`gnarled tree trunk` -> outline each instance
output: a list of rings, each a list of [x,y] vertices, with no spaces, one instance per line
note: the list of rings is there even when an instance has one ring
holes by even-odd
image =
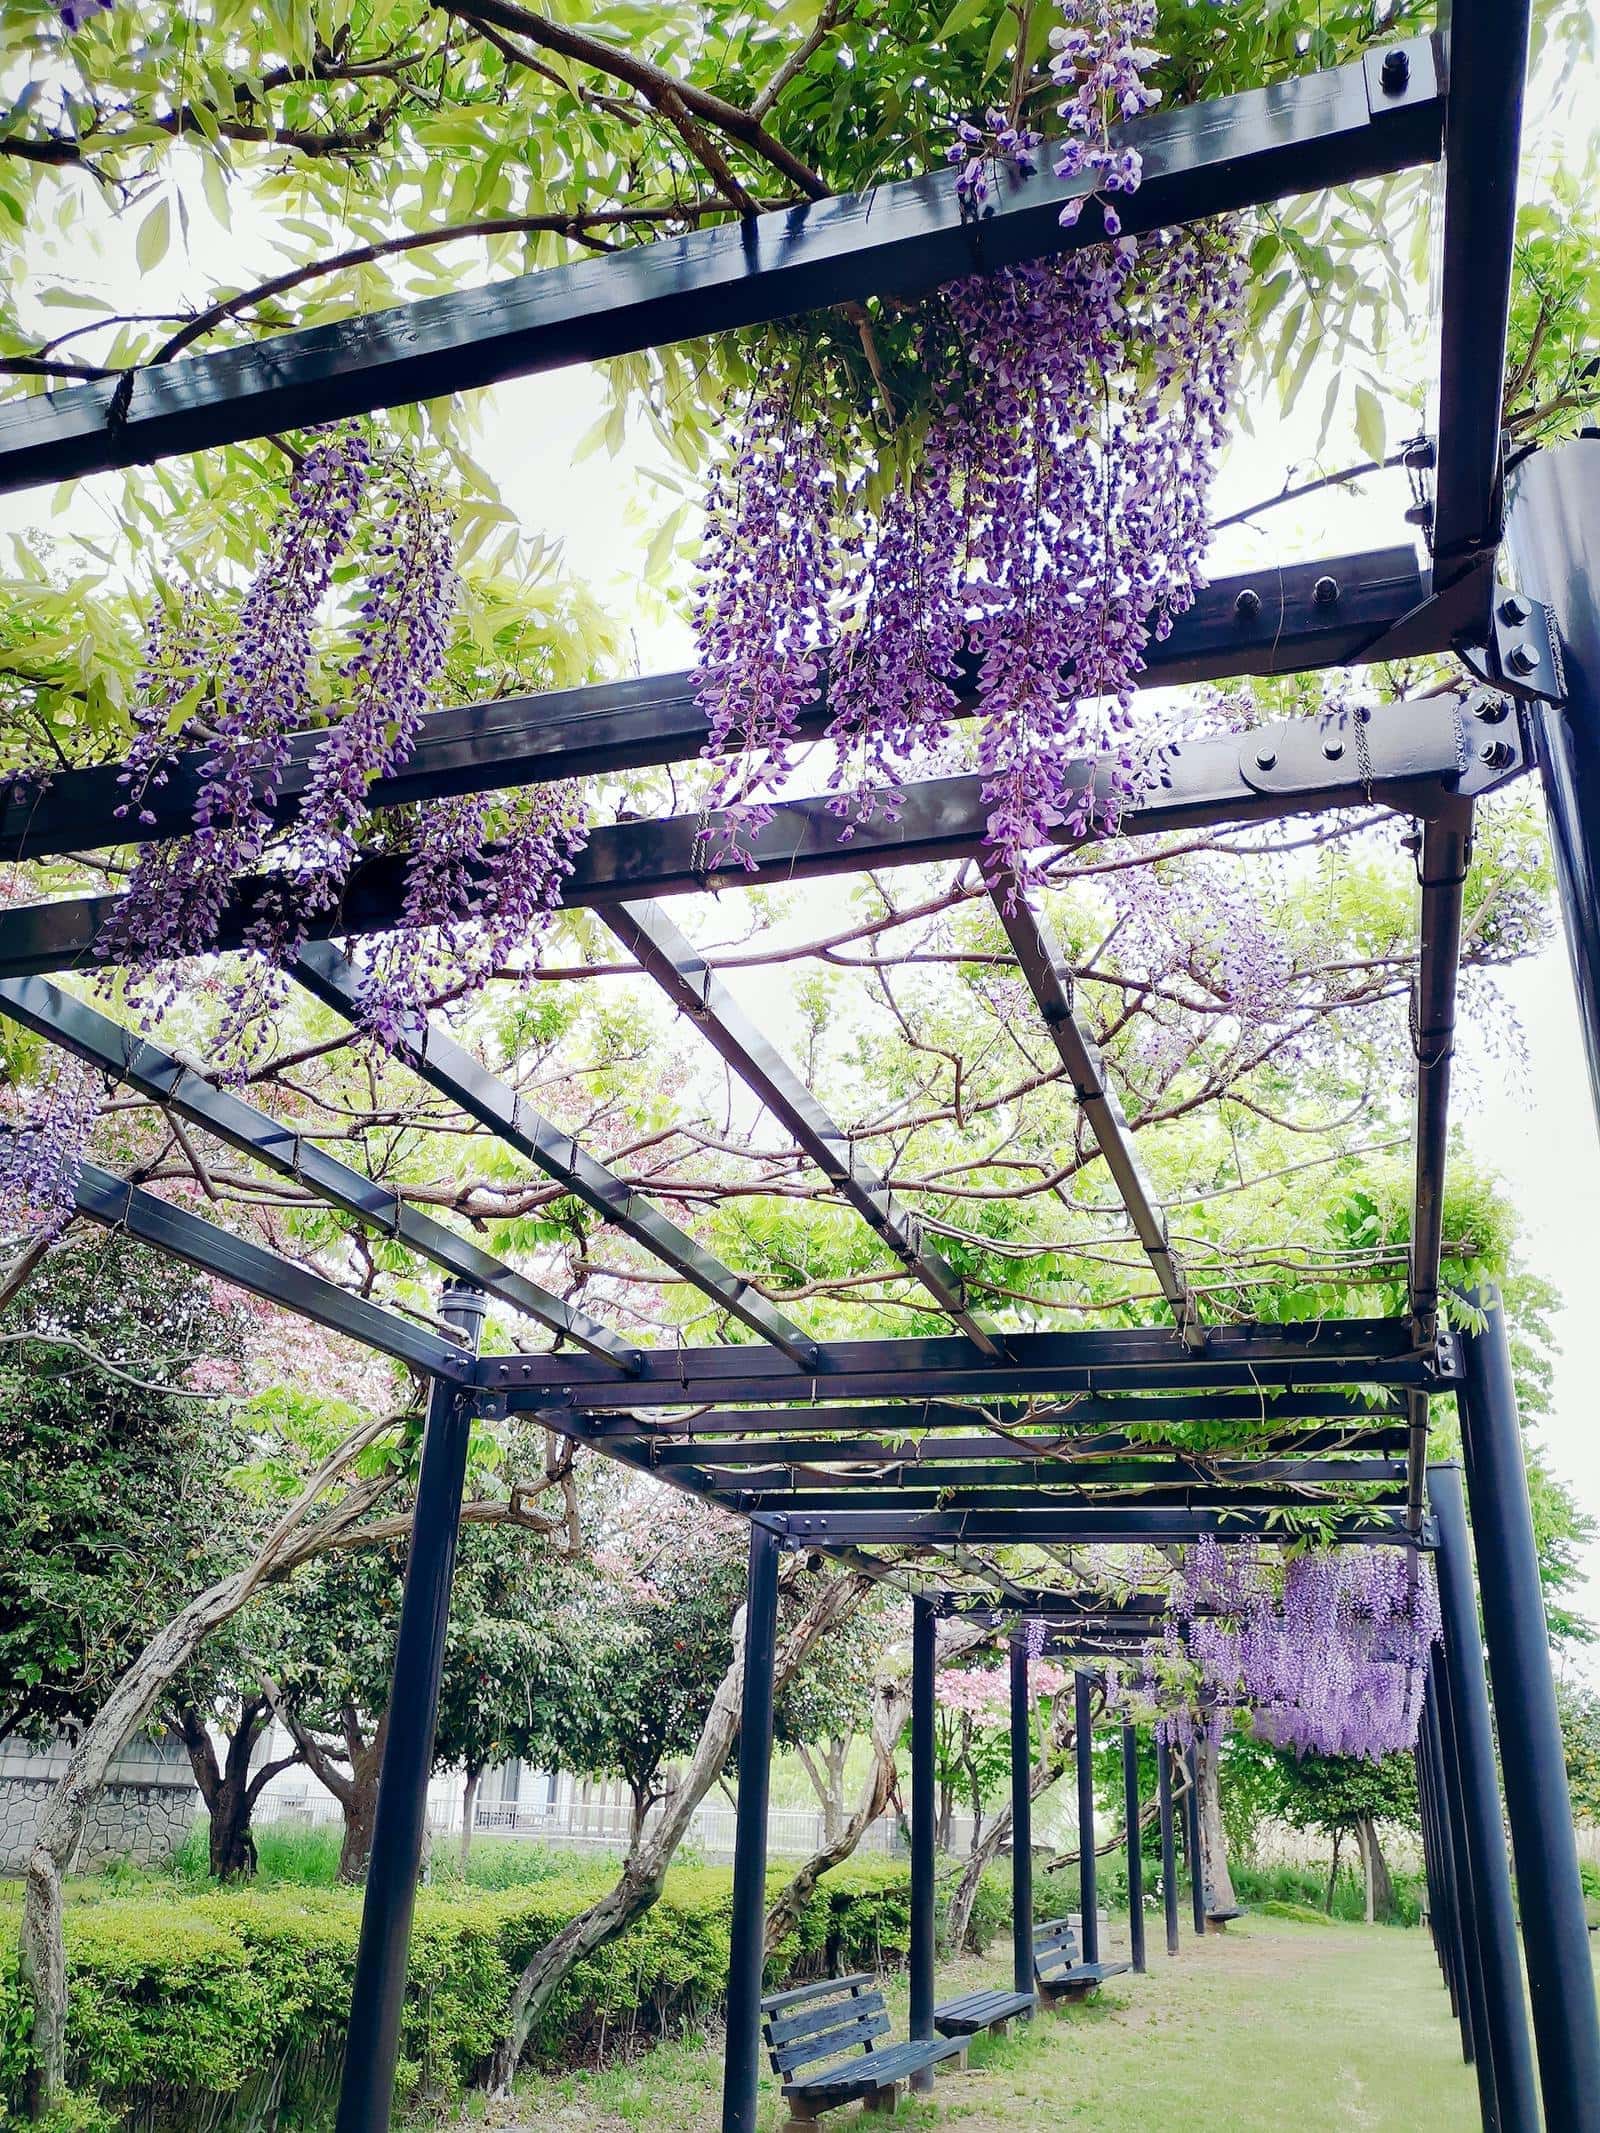
[[[868,1828],[886,1811],[896,1787],[896,1748],[910,1713],[909,1681],[881,1681],[875,1685],[870,1732],[873,1764],[857,1807],[806,1861],[781,1892],[767,1914],[764,1945],[769,1956],[794,1927],[807,1900],[822,1877],[854,1852]]]
[[[1195,1759],[1199,1797],[1200,1845],[1208,1907],[1213,1910],[1230,1910],[1236,1907],[1220,1798],[1220,1743],[1203,1730],[1197,1733]]]
[[[717,1780],[737,1739],[744,1673],[743,1608],[734,1616],[731,1663],[717,1689],[694,1752],[649,1833],[631,1851],[618,1881],[598,1903],[572,1920],[532,1958],[516,1982],[508,2011],[506,2034],[490,2065],[489,2088],[496,2098],[508,2094],[523,2053],[545,2006],[580,1960],[617,1937],[659,1899],[667,1869],[697,1807]],[[774,1670],[774,1690],[783,1689],[820,1638],[850,1616],[868,1588],[866,1579],[846,1576],[821,1585],[804,1614],[779,1644]]]
[[[218,1880],[230,1881],[253,1876],[258,1865],[251,1825],[256,1801],[271,1778],[300,1761],[298,1753],[269,1761],[252,1774],[250,1767],[256,1748],[272,1721],[272,1708],[265,1695],[244,1699],[220,1765],[204,1714],[186,1697],[174,1701],[169,1708],[172,1721],[182,1740],[209,1818],[208,1848],[210,1873]]]

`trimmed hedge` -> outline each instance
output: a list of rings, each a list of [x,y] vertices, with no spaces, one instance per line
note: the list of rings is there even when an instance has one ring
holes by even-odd
[[[89,1897],[68,1907],[69,2078],[75,2091],[142,2129],[314,2124],[325,2117],[337,2084],[340,2033],[347,2011],[360,1914],[360,1892],[281,1888]],[[398,2094],[451,2096],[471,2081],[498,2042],[512,1982],[531,1955],[611,1884],[609,1865],[506,1890],[423,1889],[418,1896],[404,2017]],[[726,1986],[732,1880],[726,1869],[674,1868],[659,1903],[618,1940],[578,1966],[548,2010],[534,2047],[542,2057],[590,2056],[623,2037],[656,2034],[719,2001]],[[905,1866],[858,1858],[823,1880],[769,1971],[775,1981],[902,1960],[909,1933],[909,1889]],[[13,1933],[0,1950],[0,2094],[15,2100],[27,2067]],[[769,1886],[775,1896],[786,1876],[775,1870]]]

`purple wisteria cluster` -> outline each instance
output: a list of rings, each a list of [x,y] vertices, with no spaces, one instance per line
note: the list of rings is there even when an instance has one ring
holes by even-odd
[[[222,988],[226,1018],[218,1044],[244,1072],[268,1042],[286,970],[316,924],[338,909],[356,859],[380,845],[406,853],[403,922],[366,965],[361,1019],[368,1033],[391,1048],[433,997],[473,988],[528,948],[553,911],[588,830],[579,789],[567,783],[504,800],[448,799],[382,818],[370,813],[371,787],[409,761],[446,658],[459,589],[444,499],[403,458],[377,470],[361,432],[351,424],[318,438],[295,471],[287,511],[245,599],[217,682],[218,644],[192,609],[157,613],[151,628],[121,812],[153,825],[152,801],[181,749],[205,742],[194,835],[146,846],[100,952],[125,967],[150,1020],[173,996],[177,961],[213,949],[226,905],[240,877],[259,877],[241,971]],[[337,566],[365,512],[375,520],[364,592],[336,671],[340,710],[313,752],[291,830],[280,836],[274,819],[294,736],[311,716],[315,631]]]
[[[947,148],[947,161],[960,168],[955,190],[967,211],[979,214],[987,207],[991,195],[990,169],[1002,164],[1019,176],[1031,175],[1037,168],[1037,152],[1043,136],[1011,120],[1005,112],[990,108],[981,127],[968,119],[957,122],[957,139]]]
[[[1160,101],[1160,93],[1145,82],[1144,74],[1161,55],[1146,42],[1156,32],[1156,0],[1103,0],[1079,21],[1051,31],[1052,79],[1073,92],[1060,109],[1070,135],[1054,166],[1056,176],[1070,178],[1090,174],[1102,199],[1103,224],[1108,237],[1120,234],[1120,218],[1104,193],[1133,193],[1142,181],[1142,159],[1135,149],[1114,150],[1110,139],[1111,127],[1148,111]],[[1080,218],[1086,200],[1080,196],[1068,202],[1060,214],[1061,225],[1073,228]]]
[[[0,1112],[0,1238],[54,1238],[72,1217],[89,1141],[100,1109],[101,1087],[98,1077],[76,1059],[57,1052],[47,1080],[23,1092],[8,1085]]]
[[[98,13],[112,11],[116,0],[57,0],[58,11],[63,28],[70,34],[80,29]]]
[[[336,564],[349,542],[366,490],[371,451],[353,424],[320,437],[296,468],[287,510],[276,529],[268,553],[245,596],[205,733],[208,746],[195,805],[193,835],[146,845],[96,952],[125,966],[153,1010],[171,998],[176,983],[171,964],[211,949],[236,880],[257,870],[273,832],[273,814],[294,733],[304,723],[309,706],[314,626]],[[185,673],[180,659],[166,669],[144,710],[124,775],[133,808],[151,784],[161,782],[190,728],[172,725],[173,693]],[[152,656],[161,658],[161,639],[152,633]]]
[[[1258,1737],[1292,1750],[1375,1760],[1415,1745],[1429,1654],[1440,1633],[1437,1592],[1430,1565],[1407,1551],[1379,1546],[1305,1550],[1287,1559],[1202,1540],[1187,1551],[1166,1644],[1146,1662],[1152,1679],[1163,1678],[1178,1651],[1196,1673],[1189,1699],[1212,1712],[1235,1709],[1247,1712]]]
[[[698,685],[718,768],[710,801],[758,827],[767,795],[790,771],[800,719],[828,680],[836,810],[848,818],[892,812],[907,765],[948,741],[958,700],[951,682],[964,657],[976,666],[980,750],[993,870],[1009,883],[1028,877],[1042,846],[1116,817],[1152,776],[1152,750],[1134,732],[1135,683],[1147,644],[1193,601],[1207,539],[1210,471],[1225,434],[1244,267],[1227,235],[1159,232],[953,283],[923,308],[916,354],[931,402],[915,433],[895,437],[890,468],[871,466],[861,438],[829,427],[835,399],[828,365],[793,347],[763,367],[747,398],[735,450],[712,474],[697,601]],[[1107,80],[1124,100],[1153,55],[1135,40],[1145,9],[1098,9],[1118,24]],[[1110,778],[1089,789],[1082,759],[1110,754]],[[987,136],[971,126],[956,146],[981,165]]]

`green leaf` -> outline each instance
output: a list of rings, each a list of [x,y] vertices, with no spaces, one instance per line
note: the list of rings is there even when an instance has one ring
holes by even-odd
[[[991,0],[956,0],[956,4],[935,33],[934,43],[942,44],[971,26],[982,18]]]
[[[166,253],[170,242],[171,222],[169,202],[164,196],[145,218],[138,231],[135,243],[136,262],[141,272],[149,272],[159,265]]]
[[[1382,405],[1376,393],[1368,386],[1358,383],[1354,388],[1355,423],[1358,440],[1363,450],[1372,461],[1382,461],[1386,452],[1386,424]]]

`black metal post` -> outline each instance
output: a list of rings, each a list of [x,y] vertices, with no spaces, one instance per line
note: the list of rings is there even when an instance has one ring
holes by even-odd
[[[779,1550],[777,1534],[757,1523],[750,1529],[742,1691],[722,2120],[722,2133],[755,2133],[757,2121],[765,1925],[765,1882],[773,1713],[773,1677],[776,1640]]]
[[[1479,1580],[1545,2121],[1567,2133],[1600,2133],[1600,2024],[1568,1786],[1505,1317],[1495,1294],[1477,1298],[1486,1313],[1482,1331],[1464,1336],[1465,1388],[1460,1397]]]
[[[1600,1113],[1600,594],[1600,438],[1588,435],[1537,452],[1520,462],[1508,480],[1507,535],[1522,595],[1545,604],[1555,623],[1566,704],[1539,714],[1538,749],[1558,885],[1595,1106]],[[1518,612],[1501,609],[1502,624]]]
[[[1432,1769],[1421,1727],[1413,1754],[1414,1772],[1417,1787],[1429,1934],[1454,2015],[1459,2013],[1453,1946],[1448,1928],[1448,1906],[1445,1870],[1442,1857],[1432,1779]]]
[[[1122,1743],[1126,1828],[1127,1884],[1131,1957],[1134,1973],[1143,1974],[1147,1968],[1145,1934],[1141,1816],[1140,1809],[1137,1734],[1133,1724],[1125,1720],[1122,1727]]]
[[[1032,1757],[1028,1650],[1022,1637],[1011,1640],[1009,1656],[1012,1835],[1012,1923],[1014,1990],[1033,1993],[1033,1905],[1031,1791]]]
[[[935,1794],[935,1685],[936,1621],[931,1600],[921,1596],[913,1600],[911,1750],[911,1879],[909,1935],[910,2038],[927,2041],[933,2037],[934,1977]],[[913,2078],[912,2086],[925,2091],[934,2085],[931,2068]]]
[[[1185,1847],[1189,1872],[1193,1930],[1197,1936],[1205,1935],[1207,1902],[1202,1854],[1199,1788],[1199,1750],[1197,1742],[1191,1742],[1187,1756],[1188,1784],[1185,1796]]]
[[[1180,1941],[1171,1750],[1166,1738],[1158,1731],[1157,1740],[1158,1796],[1164,1914],[1167,1955],[1174,1958],[1180,1951]]]
[[[1438,1703],[1442,1797],[1448,1800],[1455,1830],[1455,1883],[1457,1891],[1458,1967],[1468,2017],[1463,2025],[1463,2055],[1470,2044],[1479,2093],[1480,2114],[1485,2133],[1500,2133],[1507,2120],[1501,2105],[1501,2081],[1496,2069],[1484,1958],[1485,1933],[1463,1813],[1465,1787],[1447,1670],[1441,1658],[1435,1662]]]
[[[336,2123],[338,2133],[386,2133],[390,2119],[406,1980],[409,1937],[425,1828],[427,1798],[473,1405],[457,1386],[436,1377],[431,1383],[397,1636],[387,1731],[383,1750]],[[485,1312],[484,1295],[474,1287],[452,1283],[442,1293],[439,1316],[461,1333],[470,1352],[476,1352]]]
[[[1454,1736],[1459,1808],[1469,1872],[1473,1916],[1464,1916],[1467,1939],[1476,1944],[1483,1982],[1482,2024],[1474,2028],[1480,2051],[1487,2044],[1502,2133],[1535,2133],[1540,2123],[1517,1947],[1511,1884],[1502,1826],[1491,1723],[1459,1467],[1444,1463],[1428,1468],[1429,1496],[1439,1533],[1437,1560],[1450,1728]]]
[[[1481,1967],[1470,1960],[1466,1942],[1468,1911],[1462,1879],[1463,1837],[1460,1829],[1459,1806],[1444,1745],[1441,1665],[1436,1657],[1430,1669],[1430,1683],[1423,1713],[1422,1748],[1439,1855],[1443,1901],[1440,1925],[1444,1966],[1453,2006],[1461,2029],[1463,2057],[1467,2064],[1475,2063],[1477,2052],[1477,2021],[1482,2005]]]
[[[1074,1675],[1075,1746],[1082,1957],[1090,1965],[1100,1961],[1095,1837],[1095,1798],[1093,1768],[1092,1699],[1094,1676],[1080,1669]]]

